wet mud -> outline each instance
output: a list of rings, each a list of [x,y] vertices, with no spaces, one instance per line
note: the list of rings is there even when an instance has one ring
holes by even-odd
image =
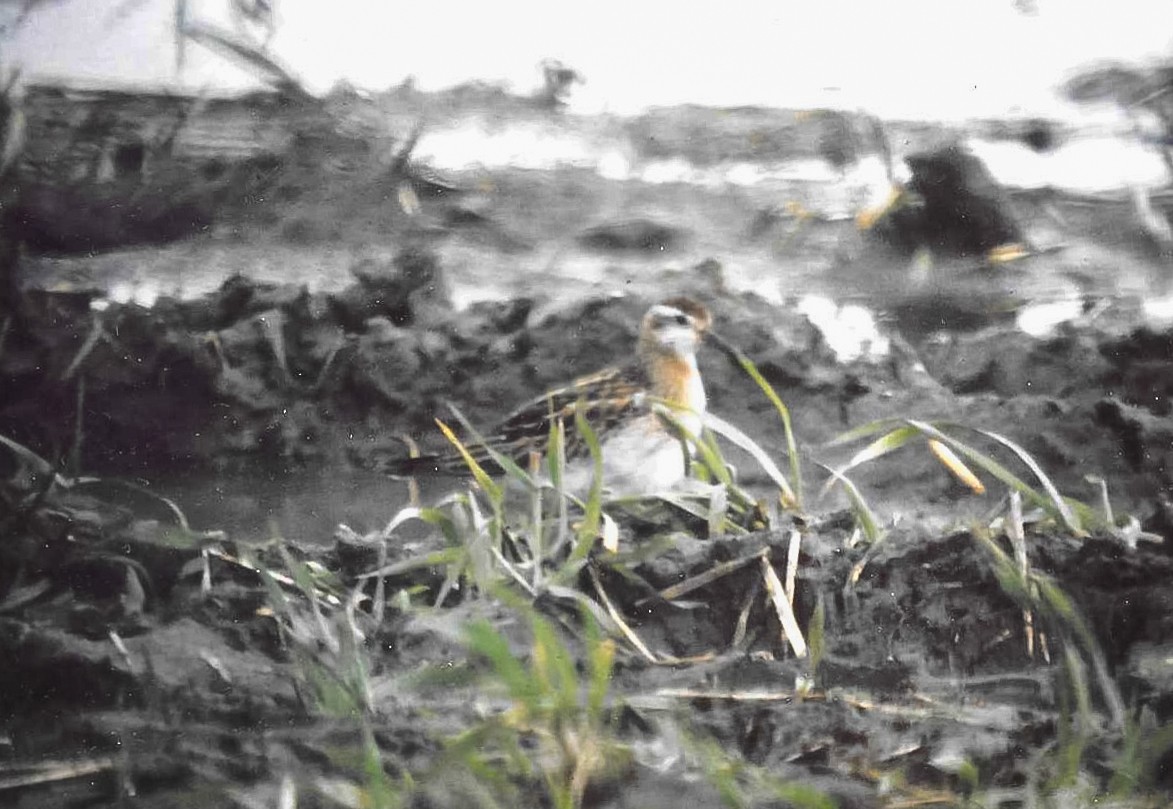
[[[282,565],[273,548],[245,551],[225,536],[195,534],[156,496],[116,484],[114,476],[244,465],[368,464],[407,447],[395,435],[436,442],[430,420],[452,400],[476,423],[509,408],[522,395],[626,355],[646,299],[602,298],[551,309],[524,298],[453,312],[434,256],[412,248],[386,266],[356,266],[354,286],[331,296],[233,278],[206,299],[92,309],[92,295],[43,292],[28,296],[20,331],[11,332],[4,353],[3,433],[54,464],[5,448],[3,656],[4,714],[11,759],[82,755],[99,774],[18,791],[15,806],[103,804],[130,787],[159,806],[246,789],[262,795],[289,772],[304,789],[333,773],[329,749],[356,743],[342,723],[311,719],[296,661],[269,614],[263,581],[241,557]],[[962,489],[930,456],[910,452],[862,474],[859,485],[887,508],[914,510],[879,544],[860,543],[851,515],[829,497],[799,522],[736,538],[700,539],[678,532],[660,554],[615,567],[603,553],[595,562],[601,584],[648,646],[678,664],[653,666],[629,652],[619,660],[614,687],[636,717],[620,736],[631,741],[661,733],[683,712],[693,728],[773,772],[819,788],[846,806],[884,806],[874,768],[902,772],[907,789],[961,790],[956,761],[971,761],[995,783],[1020,784],[1032,776],[1033,752],[1056,732],[1054,660],[1026,647],[1022,609],[999,584],[987,552],[963,523],[994,505]],[[787,400],[807,457],[832,459],[825,442],[854,424],[891,414],[985,426],[1013,434],[1045,467],[1060,489],[1091,500],[1091,472],[1109,480],[1112,503],[1167,540],[1170,529],[1169,333],[1083,325],[1043,340],[997,326],[905,348],[887,358],[841,364],[806,319],[750,295],[721,293],[700,273],[679,279],[680,290],[709,301],[720,333],[743,349]],[[1152,661],[1172,640],[1173,564],[1165,544],[1106,536],[1071,539],[1049,529],[1029,536],[1030,561],[1079,603],[1129,706],[1164,723],[1173,707],[1171,683]],[[422,692],[383,702],[375,732],[389,767],[419,770],[440,759],[446,734],[477,719],[446,696]],[[374,628],[374,679],[465,656],[456,628],[485,602],[450,596],[441,626],[407,612]],[[802,538],[794,606],[800,626],[822,612],[827,646],[816,671],[790,654],[768,601],[745,599],[761,586],[761,559],[784,571],[792,533]],[[781,452],[777,414],[724,354],[703,356],[713,409]],[[638,767],[601,784],[593,805],[668,805],[674,789],[652,770]],[[317,545],[292,551],[335,572],[346,589],[379,563],[374,551],[323,536]],[[679,599],[658,593],[722,564],[747,557],[753,561]],[[437,594],[444,578],[427,568],[387,578],[387,587]],[[427,551],[410,545],[393,552],[392,563]],[[75,480],[71,464],[103,478]]]
[[[1143,324],[1129,303],[1089,295],[1080,315],[1042,337],[1015,326],[1013,313],[960,294],[902,300],[879,311],[890,351],[843,360],[830,338],[790,301],[729,287],[719,256],[659,273],[619,293],[556,294],[557,279],[533,278],[532,293],[458,306],[439,242],[511,257],[533,250],[524,218],[483,211],[463,201],[437,208],[441,234],[407,228],[393,251],[352,258],[348,283],[326,290],[235,275],[199,298],[161,297],[149,307],[109,300],[104,289],[27,287],[0,337],[0,801],[10,806],[550,805],[544,726],[518,717],[518,700],[482,686],[493,661],[469,651],[467,627],[486,621],[524,669],[550,651],[526,631],[531,612],[557,624],[575,673],[590,670],[591,654],[614,648],[614,667],[605,701],[606,733],[595,752],[584,724],[563,735],[564,748],[598,753],[582,804],[592,806],[1021,806],[1034,789],[1073,782],[1104,795],[1128,775],[1143,795],[1168,796],[1173,680],[1173,330]],[[182,497],[167,499],[152,482],[232,473],[246,499],[249,477],[313,469],[327,476],[444,445],[433,421],[455,405],[473,424],[483,425],[548,387],[627,357],[645,307],[674,294],[706,302],[716,332],[741,350],[787,403],[803,464],[804,508],[780,510],[777,488],[748,454],[728,448],[728,460],[759,507],[743,531],[715,532],[702,518],[666,508],[614,510],[619,550],[594,549],[525,608],[489,596],[477,583],[476,562],[452,574],[452,542],[437,531],[395,531],[391,542],[341,526],[332,534],[269,541],[234,534],[232,525],[189,524]],[[1114,516],[1069,531],[1029,501],[1020,522],[1007,517],[1006,488],[987,475],[988,492],[975,494],[919,441],[852,471],[883,530],[868,536],[842,486],[820,489],[862,446],[834,442],[843,432],[882,418],[965,425],[975,445],[1027,479],[1032,470],[976,428],[1010,438],[1041,466],[1057,491]],[[756,383],[722,352],[700,356],[712,411],[785,460],[785,435],[776,409]],[[576,243],[616,262],[694,248],[698,229],[659,218],[611,216],[609,223],[579,227]],[[790,221],[739,210],[737,232],[775,240],[775,251],[813,252],[854,273],[886,248],[854,233],[831,259],[820,234],[779,248],[776,232]],[[505,754],[497,782],[479,770],[474,778],[458,761],[459,740],[467,733],[516,733],[527,771]],[[981,253],[1022,235],[994,190],[977,202],[994,234],[947,234],[961,255]],[[792,578],[792,616],[811,644],[796,655],[772,583]],[[611,631],[613,647],[591,646],[583,603]],[[385,521],[407,502],[403,482],[387,480]],[[504,537],[505,563],[519,563],[517,536]],[[329,238],[311,229],[286,231],[289,242]],[[766,775],[807,792],[768,791]],[[1021,523],[1022,559],[1008,538]]]

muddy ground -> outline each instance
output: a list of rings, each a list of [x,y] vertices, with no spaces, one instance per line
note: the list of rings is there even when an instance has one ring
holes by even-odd
[[[483,730],[510,705],[484,656],[469,653],[464,627],[487,618],[523,662],[542,657],[523,610],[483,593],[473,572],[446,581],[444,564],[410,564],[452,544],[425,531],[396,532],[384,550],[370,538],[407,502],[405,485],[363,471],[414,442],[440,447],[433,420],[452,401],[475,424],[485,424],[540,390],[628,354],[641,311],[654,299],[685,293],[710,305],[718,332],[751,358],[794,416],[806,493],[801,509],[779,509],[775,487],[749,456],[728,450],[742,486],[763,500],[768,527],[719,536],[664,505],[621,521],[619,554],[595,548],[586,567],[533,600],[538,612],[556,620],[582,673],[592,653],[572,591],[613,603],[620,621],[595,608],[617,644],[600,750],[582,801],[588,806],[751,805],[913,806],[1166,805],[1170,782],[1173,429],[1173,330],[1145,319],[1136,285],[1157,289],[1169,273],[1119,203],[1016,195],[1028,237],[1062,245],[1005,267],[969,258],[939,259],[926,282],[923,263],[860,233],[852,223],[794,216],[736,193],[603,180],[578,170],[476,172],[453,181],[467,190],[492,174],[494,193],[422,196],[422,213],[368,222],[293,194],[240,231],[112,256],[154,265],[218,254],[225,279],[208,294],[117,303],[99,278],[104,258],[26,257],[24,304],[3,330],[0,392],[2,566],[0,570],[0,796],[10,806],[93,806],[316,805],[552,805],[541,773],[567,774],[545,758],[543,714],[510,723],[530,770],[487,752],[488,771],[455,753],[459,734]],[[1022,459],[969,428],[994,430],[1020,444],[1064,494],[1102,511],[1101,478],[1116,518],[1075,531],[1027,505],[1026,546],[1034,590],[1018,593],[997,564],[1006,543],[1006,487],[983,472],[987,493],[974,494],[917,442],[850,474],[881,522],[882,540],[863,534],[840,487],[820,497],[828,472],[860,448],[829,443],[847,430],[885,417],[944,422],[1037,487]],[[309,529],[297,510],[262,535],[240,529],[222,503],[307,471],[323,480],[362,481],[363,515],[336,532]],[[718,351],[701,356],[713,411],[748,433],[785,466],[785,439],[778,413],[746,373]],[[804,280],[872,306],[891,351],[844,360],[795,302]],[[823,642],[817,664],[795,656],[768,596],[764,563],[785,576],[795,536],[801,540],[793,594],[798,627]],[[270,249],[344,265],[327,284],[269,283],[239,263]],[[1083,294],[1080,314],[1043,337],[1016,328],[1015,314],[1061,284]],[[597,260],[602,276],[575,282],[573,262],[540,269],[544,240]],[[321,680],[345,682],[356,659],[366,667],[365,704],[339,706]],[[484,278],[505,294],[466,306],[459,292]],[[216,479],[222,500],[192,509],[183,497]],[[664,590],[715,568],[727,573],[680,595]],[[770,269],[746,282],[733,265]],[[392,563],[381,587],[363,575]],[[1071,601],[1039,595],[1052,581]]]

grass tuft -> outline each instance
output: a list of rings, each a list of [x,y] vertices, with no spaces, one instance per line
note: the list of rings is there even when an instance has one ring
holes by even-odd
[[[945,422],[933,423],[912,419],[885,419],[863,425],[839,436],[831,442],[832,446],[847,444],[882,433],[834,472],[824,488],[824,493],[836,483],[845,480],[844,475],[853,469],[876,460],[906,445],[918,437],[923,437],[934,455],[954,475],[976,493],[983,493],[986,487],[977,476],[958,456],[963,458],[1039,507],[1066,530],[1076,536],[1087,536],[1085,524],[1095,513],[1083,503],[1062,496],[1036,460],[1017,443],[996,432]],[[967,430],[990,440],[1010,451],[1035,477],[1041,488],[1031,486],[990,455],[980,451],[952,434],[960,430]]]
[[[529,664],[513,653],[506,638],[487,621],[474,621],[465,628],[469,650],[491,666],[491,681],[504,691],[512,706],[485,719],[448,742],[447,759],[483,779],[495,799],[509,801],[517,778],[543,782],[550,805],[559,809],[580,808],[587,786],[601,778],[613,778],[631,765],[631,752],[617,737],[608,703],[616,645],[602,634],[588,609],[580,610],[585,651],[585,678],[580,675],[571,649],[548,619],[531,607],[507,596],[505,601],[526,616],[530,627]]]
[[[773,387],[765,378],[755,364],[740,349],[715,335],[711,335],[729,355],[733,357],[740,367],[755,383],[775,408],[781,418],[790,466],[790,480],[784,485],[780,484],[783,494],[783,506],[800,512],[803,507],[803,484],[800,457],[789,410]]]

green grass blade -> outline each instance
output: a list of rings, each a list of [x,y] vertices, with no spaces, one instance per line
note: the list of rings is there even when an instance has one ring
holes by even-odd
[[[149,489],[126,480],[101,478],[77,478],[73,483],[73,491],[80,491],[86,490],[91,486],[98,486],[100,492],[99,497],[104,500],[110,498],[111,494],[106,489],[123,490],[159,504],[172,516],[176,524],[184,533],[194,539],[205,538],[208,534],[193,531],[185,514],[176,502],[171,499]],[[0,443],[6,440],[0,435]],[[133,505],[128,504],[133,509]]]
[[[838,477],[833,475],[824,485],[818,494],[820,498],[826,495],[833,486],[837,482],[850,470],[868,462],[875,460],[904,446],[911,438],[916,437],[919,433],[917,429],[907,425],[892,430],[876,439],[866,447],[858,452],[845,464],[837,470]]]
[[[590,610],[581,605],[580,610],[585,635],[588,670],[587,711],[588,720],[596,722],[601,719],[610,685],[615,659],[616,645],[611,639],[604,637],[599,625]]]
[[[285,547],[281,545],[278,549],[284,564],[291,577],[306,598],[312,601],[317,599],[317,590],[313,576],[309,568],[305,563],[295,559]]]
[[[577,408],[575,415],[576,427],[588,447],[592,462],[592,478],[587,500],[585,504],[586,510],[584,521],[584,528],[590,531],[592,536],[598,533],[599,524],[601,519],[601,511],[603,476],[603,462],[601,446],[596,433],[587,420],[581,408]]]
[[[674,424],[696,448],[706,469],[714,480],[726,486],[733,486],[734,482],[712,432],[707,430],[703,431],[703,436],[698,440],[673,418],[671,420]]]
[[[724,459],[716,442],[713,431],[703,430],[703,438],[694,434],[680,422],[676,416],[676,412],[693,412],[665,400],[653,401],[653,411],[670,425],[684,439],[680,450],[687,455],[689,444],[700,454],[703,466],[713,478],[728,487],[734,486],[734,482]]]
[[[363,758],[362,765],[365,787],[365,797],[371,809],[395,809],[404,803],[401,796],[396,792],[394,784],[383,767],[382,756],[373,732],[368,722],[364,721],[362,725],[362,748]]]
[[[849,460],[845,467],[840,471],[847,471],[862,464],[879,458],[904,446],[909,440],[918,435],[918,431],[910,425],[894,429],[875,440]]]
[[[1012,450],[1040,480],[1047,494],[1041,493],[1014,474],[999,462],[958,439],[943,432],[932,424],[911,419],[906,422],[928,437],[937,439],[965,457],[1011,488],[1019,492],[1060,522],[1075,535],[1082,535],[1083,531],[1074,513],[1035,460],[1018,445],[1002,436],[975,428],[968,428],[997,441]]]
[[[414,506],[409,506],[402,509],[394,515],[382,532],[381,538],[385,541],[391,537],[395,530],[405,523],[411,520],[423,520],[422,509]]]
[[[1024,609],[1032,610],[1038,607],[1031,595],[1029,583],[1019,567],[1009,555],[992,539],[984,533],[974,533],[974,537],[989,555],[993,572],[1002,591]]]
[[[1044,577],[1039,577],[1038,583],[1040,596],[1061,621],[1065,625],[1076,630],[1081,621],[1076,610],[1074,603],[1054,582]]]
[[[53,465],[27,447],[5,436],[0,435],[0,444],[6,447],[27,466],[35,470],[39,474],[55,474],[55,483],[59,485],[68,483],[65,478],[56,474]]]
[[[497,676],[511,697],[532,712],[540,710],[541,692],[538,684],[521,663],[511,652],[505,638],[485,620],[474,620],[465,626],[465,635],[470,649],[490,662]]]
[[[582,412],[582,408],[577,408],[575,415],[576,428],[589,450],[592,461],[592,475],[590,489],[584,505],[584,515],[576,533],[575,543],[569,558],[559,573],[560,581],[565,582],[576,575],[589,555],[599,534],[602,522],[602,501],[603,467],[602,451],[596,434]]]
[[[700,501],[685,494],[680,494],[669,492],[665,492],[654,496],[656,501],[664,503],[701,521],[708,520],[708,508]],[[645,517],[649,513],[653,514],[656,512],[644,512]],[[644,502],[644,497],[638,499]]]
[[[568,499],[564,490],[564,474],[566,462],[565,451],[565,425],[561,418],[556,418],[551,421],[549,436],[549,448],[547,454],[547,462],[549,478],[554,491],[558,509],[556,534],[549,550],[551,556],[562,548],[569,535],[569,516]]]
[[[771,791],[776,798],[797,809],[838,809],[838,804],[833,798],[814,787],[796,782],[782,782],[774,785]]]
[[[744,353],[732,346],[728,346],[733,352],[740,366],[758,385],[780,415],[783,424],[791,475],[792,487],[783,488],[784,494],[788,491],[795,508],[801,511],[803,486],[801,470],[801,461],[794,434],[789,410],[772,386],[764,377],[754,363]]]
[[[460,530],[452,517],[439,508],[424,508],[419,511],[421,521],[438,528],[450,547],[462,547],[463,543]]]
[[[436,419],[436,423],[443,434],[457,449],[466,465],[472,473],[478,485],[486,494],[492,502],[500,502],[503,497],[502,489],[488,474],[472,455],[466,447],[455,434],[443,421]]]
[[[421,568],[446,566],[459,561],[466,555],[462,547],[450,547],[429,553],[423,556],[406,559],[380,568],[376,570],[361,574],[357,578],[361,580],[377,577],[392,577]]]
[[[518,738],[516,733],[497,722],[487,721],[475,725],[445,742],[446,757],[454,759],[467,766],[477,781],[507,789],[512,788],[512,776],[519,774],[531,775],[533,766],[518,747]],[[502,747],[503,763],[490,764],[482,751],[491,751]]]
[[[1095,675],[1103,698],[1114,725],[1119,730],[1123,730],[1127,722],[1127,711],[1117,683],[1111,674],[1102,649],[1092,629],[1066,593],[1049,577],[1035,575],[1034,580],[1038,587],[1040,595],[1044,602],[1058,613],[1073,629],[1091,663]]]
[[[269,606],[276,613],[286,616],[291,608],[289,599],[276,578],[271,571],[264,567],[257,567],[256,570],[264,585]]]
[[[573,658],[570,652],[558,637],[551,623],[535,613],[530,617],[533,634],[533,666],[536,678],[549,688],[549,693],[554,699],[558,710],[565,712],[573,711],[577,705],[579,696],[578,679]]]
[[[527,488],[532,489],[537,487],[536,483],[527,471],[526,471],[510,457],[494,449],[489,443],[473,426],[457,407],[450,404],[449,408],[467,433],[476,443],[503,471],[507,476],[521,483]]]
[[[738,428],[707,411],[702,417],[705,427],[728,440],[752,456],[780,490],[784,499],[793,505],[800,502],[796,493],[785,476],[765,451],[761,447]]]
[[[663,400],[653,401],[653,410],[670,424],[684,439],[681,449],[686,453],[688,445],[694,446],[701,457],[701,466],[711,474],[709,478],[697,477],[704,482],[712,483],[714,478],[722,490],[718,497],[724,497],[726,506],[718,510],[727,516],[730,505],[747,509],[755,506],[755,500],[735,482],[717,442],[715,431],[704,429],[700,437],[696,436],[675,417],[675,411],[683,409]],[[683,509],[712,524],[712,499],[710,499],[710,509],[703,513],[697,513],[691,507]],[[654,496],[677,505],[678,501],[671,493],[660,493]],[[784,490],[784,496],[793,496],[788,490]]]
[[[872,543],[879,542],[883,537],[883,532],[874,512],[870,507],[854,482],[839,471],[820,464],[833,477],[824,488],[825,492],[833,482],[841,483],[848,498],[853,513],[866,538]]]
[[[808,624],[807,633],[807,641],[809,653],[809,667],[812,677],[817,676],[818,670],[825,653],[825,604],[821,593],[817,601],[815,609]]]
[[[1039,481],[1054,505],[1064,524],[1073,533],[1078,535],[1084,533],[1081,523],[1078,517],[1034,458],[1020,445],[1008,438],[996,432],[974,428],[970,428],[1010,449],[1032,472]]]
[[[561,492],[563,488],[563,479],[566,461],[565,456],[565,426],[561,418],[552,418],[548,438],[547,463],[549,477],[554,490]]]
[[[855,443],[861,440],[892,429],[902,421],[897,418],[887,418],[873,421],[859,426],[840,434],[827,443],[828,447],[841,446]]]

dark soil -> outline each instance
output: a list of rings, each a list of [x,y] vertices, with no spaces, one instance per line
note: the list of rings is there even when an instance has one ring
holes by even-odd
[[[103,287],[28,285],[0,340],[0,437],[0,537],[0,800],[9,806],[274,805],[293,786],[301,806],[333,805],[339,782],[369,786],[360,743],[365,722],[389,778],[416,777],[412,806],[465,805],[466,781],[444,775],[450,741],[508,704],[464,681],[437,686],[439,670],[486,670],[462,643],[462,628],[475,617],[491,621],[523,659],[533,654],[520,613],[477,591],[469,573],[450,591],[441,566],[403,567],[384,581],[391,599],[381,622],[370,613],[375,581],[362,574],[442,548],[434,537],[394,541],[385,557],[351,532],[307,537],[290,524],[283,544],[237,535],[232,524],[187,525],[184,504],[160,500],[156,480],[241,480],[305,469],[336,477],[407,452],[404,435],[426,448],[442,446],[432,420],[454,402],[473,424],[486,424],[535,392],[627,355],[642,311],[656,299],[684,293],[711,306],[715,330],[749,356],[790,408],[804,461],[805,509],[779,513],[768,477],[735,448],[727,454],[748,491],[766,497],[767,529],[720,537],[667,510],[623,519],[619,555],[596,549],[575,588],[598,600],[594,577],[658,662],[620,639],[609,701],[614,733],[632,760],[593,779],[586,806],[722,805],[723,787],[687,740],[710,739],[726,754],[829,796],[841,807],[940,805],[1020,805],[1030,786],[1061,783],[1071,749],[1086,793],[1107,794],[1122,760],[1137,762],[1138,794],[1168,795],[1173,643],[1173,330],[1145,325],[1126,300],[1089,297],[1085,314],[1046,337],[1030,337],[952,278],[975,270],[946,263],[930,291],[876,298],[891,353],[841,362],[823,333],[791,305],[726,285],[720,258],[687,263],[712,245],[700,209],[671,221],[634,204],[604,224],[570,230],[580,249],[619,262],[607,283],[561,291],[557,274],[510,279],[511,296],[457,307],[453,288],[476,271],[448,265],[455,254],[502,262],[531,252],[542,237],[536,220],[603,203],[521,173],[503,172],[498,185],[525,190],[486,210],[447,192],[424,199],[426,222],[395,222],[385,250],[349,257],[350,281],[321,287],[263,282],[242,272],[200,298],[161,297],[152,307],[108,301]],[[1099,507],[1102,477],[1118,524],[1079,535],[1028,512],[1026,549],[1030,568],[1069,596],[1075,612],[1035,607],[1029,637],[1023,603],[999,575],[997,548],[1006,552],[1004,488],[989,476],[985,496],[963,487],[919,442],[851,473],[887,530],[880,542],[862,536],[840,488],[820,498],[826,472],[859,450],[828,443],[846,430],[884,417],[942,421],[997,432],[1022,445],[1064,494]],[[352,612],[322,597],[323,620],[355,625],[365,638],[374,708],[365,718],[324,710],[310,672],[333,654],[324,644],[307,661],[273,588],[311,620],[303,581],[276,582],[259,571],[319,570],[321,593],[367,595]],[[719,351],[701,356],[712,410],[785,460],[780,417],[752,380]],[[864,264],[898,263],[887,246],[826,224],[778,262],[781,277],[818,255],[869,289]],[[820,614],[826,646],[816,667],[792,654],[763,586],[763,563],[784,578],[794,538],[801,539],[793,610],[803,630]],[[289,202],[292,212],[260,227],[310,245],[368,225]],[[576,655],[584,655],[577,601],[553,587],[534,606],[566,629]],[[996,238],[957,244],[959,254],[980,253],[1039,227],[1003,223],[1005,194],[989,189]],[[749,234],[759,213],[740,200],[712,198],[714,232]],[[681,596],[661,591],[736,559],[745,564]],[[1015,272],[1050,279],[1068,271],[1061,258],[1042,254]],[[995,441],[963,433],[1025,480],[1031,472]],[[521,805],[549,806],[538,781],[519,781]],[[1011,276],[990,267],[979,283],[995,298]],[[672,273],[645,267],[676,249],[687,264]],[[387,482],[384,521],[397,512],[400,484]],[[1088,694],[1087,715],[1072,721],[1074,695]],[[1070,744],[1073,726],[1088,722],[1081,746]],[[1129,760],[1124,725],[1141,737]]]

